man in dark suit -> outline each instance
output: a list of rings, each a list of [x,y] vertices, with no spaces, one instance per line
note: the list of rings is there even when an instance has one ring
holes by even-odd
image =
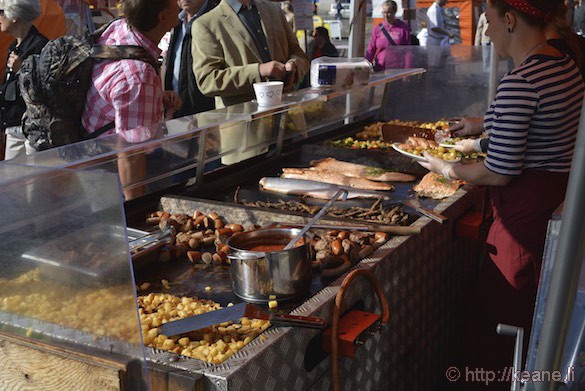
[[[183,103],[181,108],[174,113],[174,118],[214,109],[215,108],[214,99],[206,96],[202,94],[197,85],[193,71],[193,60],[191,47],[192,39],[191,31],[192,23],[200,16],[204,14],[216,6],[219,0],[178,0],[178,4],[182,10],[179,15],[180,23],[173,29],[166,57],[166,68],[164,80],[164,84],[165,90],[173,90],[178,94]]]
[[[207,95],[216,97],[216,107],[226,107],[254,99],[253,84],[268,79],[285,81],[285,91],[289,90],[302,79],[309,69],[309,59],[299,45],[296,35],[292,32],[279,5],[269,0],[222,0],[217,7],[193,23],[193,37],[194,70],[200,90]]]
[[[302,79],[309,69],[309,59],[300,46],[279,5],[269,0],[222,0],[218,6],[194,22],[192,34],[195,38],[192,44],[194,59],[194,72],[201,91],[207,95],[215,97],[216,107],[227,107],[226,112],[241,113],[242,107],[231,108],[230,106],[250,101],[254,98],[253,84],[267,79],[283,81],[285,91],[291,90]],[[266,152],[266,146],[256,147],[270,139],[273,129],[266,121],[252,121],[251,126],[227,124],[220,128],[220,152],[226,155],[222,157],[222,164],[233,164]],[[243,110],[255,110],[254,104],[249,103],[250,107]]]

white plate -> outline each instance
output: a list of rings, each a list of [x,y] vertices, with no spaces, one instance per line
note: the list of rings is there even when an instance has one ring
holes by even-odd
[[[415,155],[411,153],[405,151],[399,148],[400,143],[393,143],[392,145],[393,149],[402,154],[415,160],[423,162],[427,162],[426,158],[422,156]]]
[[[446,148],[452,148],[456,145],[452,144],[440,143],[439,146],[442,146]]]
[[[393,143],[392,146],[396,151],[406,156],[418,161],[423,162],[427,162],[427,160],[425,157],[416,155],[413,154],[405,151],[399,148],[400,143]],[[453,163],[458,162],[462,159],[458,158],[457,159],[451,160],[447,160],[445,161]]]

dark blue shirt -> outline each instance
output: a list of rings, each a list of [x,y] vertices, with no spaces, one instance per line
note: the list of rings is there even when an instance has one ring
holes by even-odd
[[[260,16],[257,8],[253,0],[250,2],[250,6],[245,6],[237,0],[227,0],[228,3],[238,16],[240,20],[249,32],[254,43],[260,54],[263,63],[271,61],[272,59],[268,46],[267,40],[262,28]]]

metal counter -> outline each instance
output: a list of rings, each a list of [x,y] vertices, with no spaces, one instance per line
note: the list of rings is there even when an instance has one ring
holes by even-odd
[[[374,271],[390,303],[390,321],[388,330],[371,338],[359,348],[356,359],[341,358],[343,390],[431,390],[444,380],[444,370],[453,364],[457,357],[458,339],[462,331],[467,293],[475,271],[476,249],[473,243],[455,237],[455,224],[464,213],[481,204],[480,194],[468,185],[442,201],[422,199],[424,205],[446,215],[450,220],[444,225],[424,217],[413,216],[413,225],[423,228],[418,235],[393,237],[369,257],[354,266]],[[173,368],[204,375],[204,388],[210,390],[321,390],[330,388],[330,356],[321,351],[322,338],[319,332],[305,329],[272,327],[264,333],[265,340],[257,338],[222,364],[216,365],[147,348],[147,359]],[[225,216],[236,216],[243,221],[266,225],[282,217],[283,213],[272,209],[248,208],[233,204],[234,190],[222,189],[207,197],[215,200],[191,199],[187,197],[162,197],[160,207],[167,212],[192,214],[195,209],[206,213],[213,211]],[[214,272],[212,281],[193,281],[196,272],[190,271],[180,277],[178,292],[215,300],[223,304],[239,301],[229,288],[229,274],[226,266],[222,272]],[[314,279],[310,299],[286,308],[294,308],[292,314],[321,316],[330,322],[335,297],[344,276],[331,281],[319,281],[318,276]],[[345,307],[380,313],[375,292],[364,280],[358,282],[348,294]],[[233,187],[240,186],[240,198],[287,198],[257,190],[257,180],[262,171],[254,170],[251,179],[242,174],[242,181],[232,181]],[[400,183],[387,203],[391,204],[412,196],[412,183]],[[283,164],[306,165],[315,155],[313,146]],[[288,223],[308,222],[309,217],[285,213]],[[371,162],[371,153],[356,151],[363,155],[361,163]],[[204,292],[203,287],[212,283],[213,292]],[[398,165],[412,164],[398,159]],[[313,203],[320,205],[324,202],[316,199]],[[386,156],[373,154],[381,160]],[[335,151],[325,149],[328,155]]]
[[[473,207],[481,204],[475,189],[467,187],[442,201],[424,200],[424,205],[446,215],[450,220],[443,225],[420,216],[412,225],[421,227],[421,234],[392,238],[369,257],[356,264],[354,268],[373,269],[389,301],[391,314],[388,331],[371,338],[357,350],[357,358],[341,358],[343,388],[347,390],[404,389],[431,390],[444,380],[444,369],[453,364],[457,355],[458,339],[464,317],[465,299],[469,290],[468,283],[475,272],[473,243],[454,237],[454,229],[458,218]],[[156,349],[145,349],[150,370],[182,378],[206,390],[273,390],[277,389],[320,390],[330,387],[330,356],[323,353],[321,347],[322,339],[319,332],[305,329],[272,327],[222,364],[216,365]],[[152,281],[151,292],[160,289],[154,282],[166,277],[175,289],[169,293],[210,298],[224,305],[237,300],[231,291],[227,267],[214,268],[214,273],[207,273],[203,264],[194,269],[189,265],[186,272],[172,263],[163,263],[152,269],[148,266],[136,272],[137,282]],[[239,213],[241,221],[263,225],[284,217],[291,223],[308,221],[309,217],[259,209],[245,208],[224,202],[233,195],[222,190],[216,194],[223,202],[191,199],[173,196],[161,198],[161,208],[177,213],[192,213],[196,208],[206,212],[215,211],[221,214]],[[125,344],[110,338],[97,338],[93,335],[13,315],[1,315],[0,323],[12,325],[1,330],[10,331],[11,327],[30,331],[38,338],[49,342],[52,336],[74,349],[78,348],[88,354],[106,352],[115,344]],[[323,281],[316,275],[309,299],[293,305],[293,314],[322,316],[330,323],[333,302],[342,280]],[[372,312],[380,311],[374,291],[364,280],[358,282],[348,294],[346,306]],[[410,195],[408,190],[413,184],[399,184],[390,204]],[[296,164],[302,165],[314,156],[300,153]],[[254,182],[243,181],[240,185],[254,191]],[[214,285],[213,293],[204,294],[204,285]],[[117,349],[132,352],[132,347]],[[260,171],[254,171],[257,180]],[[153,383],[153,389],[160,389]]]
[[[473,245],[454,237],[454,225],[458,218],[476,203],[476,195],[460,188],[457,193],[439,204],[435,209],[449,217],[449,223],[441,225],[423,216],[413,224],[422,227],[421,234],[408,237],[394,237],[368,258],[363,260],[353,268],[373,269],[390,303],[391,318],[389,328],[385,333],[376,335],[359,348],[356,359],[341,358],[343,389],[352,390],[392,389],[397,390],[415,389],[420,390],[431,389],[442,381],[444,369],[453,363],[453,347],[458,346],[459,328],[463,319],[465,299],[474,270]],[[213,365],[194,359],[180,357],[172,353],[147,349],[147,359],[173,368],[204,375],[205,390],[224,390],[327,389],[330,385],[330,357],[320,352],[321,339],[318,332],[305,329],[272,327],[264,333],[265,340],[257,338],[221,365]],[[303,302],[290,313],[304,315],[318,315],[330,321],[333,301],[343,278],[338,278]],[[364,280],[357,283],[347,297],[347,305],[373,312],[380,311],[374,291]],[[162,200],[164,209],[186,214],[203,205],[199,202],[169,198]],[[220,301],[235,300],[231,292],[226,293]],[[291,221],[304,219],[291,215]],[[218,291],[208,298],[218,298]]]

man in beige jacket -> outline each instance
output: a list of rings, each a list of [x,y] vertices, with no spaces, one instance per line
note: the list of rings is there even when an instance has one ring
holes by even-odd
[[[195,21],[192,28],[193,46],[193,68],[200,90],[206,95],[215,97],[217,108],[252,100],[254,98],[253,83],[268,80],[285,80],[285,90],[290,90],[296,82],[302,80],[309,67],[309,59],[300,47],[279,5],[266,0],[222,0],[218,6]]]
[[[192,28],[192,41],[193,69],[198,86],[203,94],[215,97],[216,108],[227,107],[228,113],[233,109],[229,106],[244,102],[254,99],[253,83],[268,80],[280,80],[285,82],[285,91],[290,91],[297,82],[302,80],[309,68],[309,59],[300,47],[279,5],[266,0],[222,0],[218,6],[195,21]],[[276,138],[275,130],[270,117],[257,121],[220,126],[220,146],[218,151],[208,150],[208,155],[222,154],[222,164],[233,164],[266,153],[269,147]],[[254,105],[250,103],[245,107],[233,108],[237,112],[255,110]]]

